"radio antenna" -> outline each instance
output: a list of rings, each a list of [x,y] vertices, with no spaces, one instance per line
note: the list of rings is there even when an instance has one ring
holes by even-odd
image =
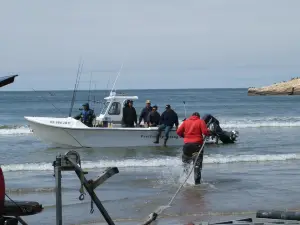
[[[123,67],[123,63],[122,63],[121,67],[114,82],[113,86],[110,93],[111,95],[115,87],[117,81],[120,75],[121,71]],[[116,91],[116,90],[115,89],[115,91]]]

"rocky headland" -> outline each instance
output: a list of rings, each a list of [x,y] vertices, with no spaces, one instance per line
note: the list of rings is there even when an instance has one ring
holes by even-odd
[[[266,86],[258,88],[252,87],[248,88],[248,95],[300,95],[300,78],[296,77],[298,78],[292,78],[291,80],[273,84],[273,85]]]

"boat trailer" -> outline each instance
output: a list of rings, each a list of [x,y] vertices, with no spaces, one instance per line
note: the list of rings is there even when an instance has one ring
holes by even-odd
[[[77,152],[72,150],[68,152],[64,155],[58,155],[53,163],[54,169],[54,173],[56,184],[56,225],[62,225],[62,201],[61,178],[61,171],[74,171],[78,177],[81,183],[80,193],[79,200],[84,200],[84,195],[85,195],[83,187],[84,187],[90,196],[92,201],[97,207],[103,216],[106,221],[109,225],[114,225],[113,221],[99,199],[94,191],[98,186],[104,183],[107,179],[116,174],[120,172],[117,167],[110,167],[105,170],[101,176],[94,180],[87,180],[85,176],[88,172],[82,170],[81,165],[81,161],[80,156]],[[95,210],[91,207],[91,214]]]
[[[56,225],[62,225],[62,209],[61,186],[61,171],[74,171],[78,177],[80,181],[82,186],[80,190],[81,194],[78,200],[83,200],[84,196],[83,186],[90,196],[93,203],[95,204],[106,221],[108,225],[114,225],[113,221],[99,199],[94,191],[98,186],[104,183],[107,179],[116,174],[120,172],[117,167],[110,167],[105,170],[101,176],[94,180],[87,180],[85,176],[86,172],[82,170],[81,165],[81,161],[80,156],[77,152],[72,150],[68,152],[64,155],[58,155],[53,163],[55,174],[54,174],[56,182]],[[295,220],[300,221],[300,212],[278,211],[271,211],[259,210],[256,214],[256,218],[274,219],[289,220]],[[286,222],[263,222],[255,223],[252,218],[245,218],[247,219],[242,219],[223,222],[217,223],[213,223],[201,222],[197,224],[204,225],[218,225],[227,224],[244,225],[285,224],[289,224]],[[153,212],[141,225],[149,225],[157,219],[158,215]],[[93,208],[91,208],[91,213],[93,212]],[[292,223],[300,225],[300,223]]]
[[[56,225],[63,225],[62,210],[62,190],[61,185],[62,175],[62,171],[74,171],[78,177],[81,184],[79,200],[84,200],[84,194],[85,196],[84,188],[90,196],[92,201],[90,214],[94,212],[93,205],[94,203],[104,218],[108,225],[114,225],[112,218],[111,218],[94,191],[97,187],[104,183],[107,179],[120,172],[117,167],[108,167],[99,177],[94,180],[89,180],[84,176],[89,173],[85,171],[81,168],[81,161],[80,156],[76,151],[72,150],[63,155],[59,154],[53,163],[56,191]],[[4,206],[2,203],[0,198],[0,225],[19,225],[17,224],[28,225],[20,216],[24,216],[33,215],[41,212],[43,209],[39,203],[35,202],[4,201]],[[187,225],[193,225],[197,224],[202,225],[224,225],[228,224],[237,225],[264,225],[287,224],[300,225],[300,223],[296,222],[291,223],[288,221],[300,221],[300,212],[286,211],[278,211],[272,210],[270,211],[260,210],[256,212],[256,218],[271,219],[281,220],[279,221],[270,221],[254,222],[252,218],[241,219],[215,223],[202,222],[196,223],[187,223]],[[148,225],[155,221],[159,214],[153,213],[140,225]],[[3,177],[3,183],[0,182],[0,194],[5,192],[4,178],[0,167],[0,174]],[[0,177],[1,182],[1,176]]]

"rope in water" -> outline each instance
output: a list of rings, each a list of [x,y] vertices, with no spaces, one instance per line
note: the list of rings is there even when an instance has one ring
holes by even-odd
[[[200,155],[203,150],[204,146],[206,142],[206,138],[204,138],[204,141],[201,147],[201,148],[197,154],[197,156],[195,160],[195,162],[189,172],[186,178],[182,184],[180,186],[170,201],[167,206],[170,206],[174,200],[175,198],[182,188],[186,183],[190,176],[196,165],[196,163]]]
[[[202,145],[199,151],[198,152],[194,162],[195,162],[189,172],[186,178],[182,184],[179,187],[167,205],[163,205],[157,208],[154,212],[150,214],[148,219],[141,224],[143,225],[147,225],[151,224],[151,222],[155,221],[160,214],[167,208],[169,208],[179,192],[186,183],[191,174],[195,167],[197,162],[198,158],[203,150],[204,147],[206,142],[206,138],[204,135],[204,140]]]

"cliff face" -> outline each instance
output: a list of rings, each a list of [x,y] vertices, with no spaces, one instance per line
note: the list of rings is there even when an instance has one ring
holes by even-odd
[[[268,86],[257,88],[252,87],[248,89],[248,95],[300,95],[300,78],[294,78],[290,80],[278,83]]]

